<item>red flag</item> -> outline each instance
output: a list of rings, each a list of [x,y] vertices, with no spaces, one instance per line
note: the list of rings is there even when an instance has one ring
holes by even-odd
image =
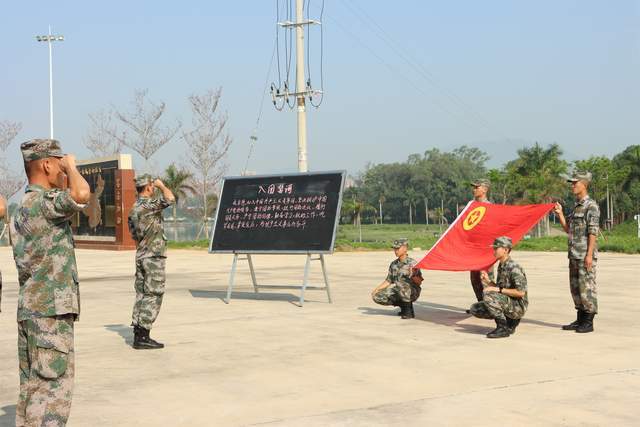
[[[416,266],[422,269],[456,271],[475,271],[487,269],[495,262],[493,251],[490,247],[496,237],[509,236],[515,245],[537,222],[553,208],[555,204],[541,204],[516,206],[485,203],[473,201],[469,203],[456,219]]]

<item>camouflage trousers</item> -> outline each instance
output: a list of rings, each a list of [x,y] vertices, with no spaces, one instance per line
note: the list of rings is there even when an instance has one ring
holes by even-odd
[[[16,427],[41,426],[52,427],[65,426],[70,413],[73,392],[75,364],[74,357],[74,314],[53,317],[34,318],[18,322],[18,348],[20,379],[20,392],[16,412]]]
[[[483,301],[472,304],[470,308],[470,313],[475,317],[487,319],[499,319],[506,320],[506,317],[513,319],[519,319],[523,317],[525,313],[525,311],[517,299],[508,296],[497,292],[489,292],[484,294]]]
[[[132,326],[138,326],[150,330],[159,313],[161,306],[165,289],[165,266],[166,258],[162,257],[147,257],[136,261],[136,271],[135,282],[136,300],[133,308],[132,321]]]
[[[481,271],[470,271],[470,279],[473,291],[476,297],[479,302],[483,300],[483,289],[484,287],[481,280]]]
[[[386,287],[375,292],[372,298],[375,303],[383,305],[390,305],[397,306],[401,302],[413,302],[417,300],[421,292],[421,288],[415,285],[411,285],[404,283],[393,283]]]
[[[591,271],[587,271],[584,265],[584,260],[569,259],[569,263],[570,281],[570,289],[576,310],[582,310],[588,313],[597,314],[597,298],[596,275],[596,262],[594,259]]]

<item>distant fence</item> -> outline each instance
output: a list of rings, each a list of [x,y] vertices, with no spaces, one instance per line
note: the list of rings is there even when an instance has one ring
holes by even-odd
[[[164,222],[165,230],[165,235],[168,240],[180,242],[206,239],[207,234],[206,234],[201,222],[196,223],[194,222],[173,222],[169,220]],[[213,221],[209,221],[207,224],[210,236],[213,229]]]

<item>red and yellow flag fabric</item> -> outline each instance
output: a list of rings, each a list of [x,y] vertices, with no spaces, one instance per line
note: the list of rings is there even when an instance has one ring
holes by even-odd
[[[419,263],[415,267],[430,270],[463,271],[476,271],[489,268],[495,261],[491,245],[496,237],[509,236],[515,245],[537,222],[553,208],[555,204],[542,204],[515,206],[485,203],[472,201],[465,208]]]

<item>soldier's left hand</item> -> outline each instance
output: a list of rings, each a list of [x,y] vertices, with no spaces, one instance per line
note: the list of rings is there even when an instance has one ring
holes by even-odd
[[[590,272],[592,270],[593,262],[593,257],[589,255],[586,255],[584,259],[584,263],[586,270]]]
[[[486,286],[483,291],[484,293],[491,292],[499,292],[499,288],[494,286]]]
[[[491,281],[487,272],[488,271],[481,271],[480,275],[481,281],[484,285],[488,285],[492,282]]]

